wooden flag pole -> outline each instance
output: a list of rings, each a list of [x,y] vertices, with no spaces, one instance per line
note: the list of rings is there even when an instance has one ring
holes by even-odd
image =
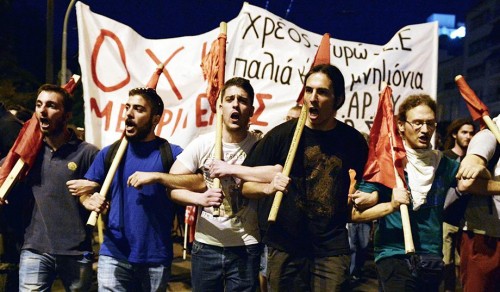
[[[127,148],[128,144],[128,140],[124,137],[123,137],[119,147],[104,181],[103,185],[100,190],[99,195],[105,198],[108,191],[111,185],[114,176]],[[88,219],[87,224],[91,226],[95,226],[97,221],[98,213],[93,210]]]
[[[500,132],[497,126],[488,115],[482,117],[489,130],[491,131],[497,140],[498,143],[500,143]]]
[[[26,164],[23,162],[21,158],[19,158],[7,177],[4,182],[0,188],[0,199],[4,200],[9,193],[12,188],[17,181],[21,172]]]
[[[215,159],[222,160],[223,153],[222,142],[222,130],[223,126],[222,111],[220,107],[222,100],[221,92],[219,92],[219,96],[217,100],[216,109],[216,129],[215,152]],[[221,89],[224,82],[225,53],[225,44],[219,49],[223,50],[220,55],[223,55],[223,58],[219,58],[220,65],[218,66],[222,67],[222,72],[220,67],[218,72],[221,72],[219,76],[220,87]],[[224,22],[220,22],[220,34],[227,34],[227,24]],[[214,178],[213,183],[213,188],[221,188],[220,178]],[[215,217],[220,217],[220,207],[213,207],[213,211],[212,215]]]
[[[412,234],[409,216],[408,206],[405,204],[400,204],[400,211],[402,222],[403,233],[404,237],[405,251],[406,254],[415,254],[414,242],[413,244]],[[391,144],[391,150],[393,161],[393,167],[395,175],[397,188],[404,188],[404,184],[394,164],[395,162],[395,155],[393,146],[394,144],[392,135],[390,138]]]
[[[289,176],[300,140],[301,135],[304,127],[307,116],[307,106],[303,105],[298,119],[296,127],[285,163],[282,173],[286,176]],[[273,202],[268,219],[268,222],[275,222],[277,217],[283,195],[283,192],[277,191],[275,195]]]

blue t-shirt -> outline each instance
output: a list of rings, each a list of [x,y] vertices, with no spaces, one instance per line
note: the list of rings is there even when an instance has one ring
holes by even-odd
[[[149,142],[130,142],[122,161],[116,173],[107,196],[110,203],[110,208],[107,215],[107,222],[104,237],[104,241],[101,247],[100,254],[135,263],[155,263],[170,264],[172,257],[171,229],[173,216],[172,203],[167,197],[166,188],[160,184],[154,184],[146,185],[139,189],[127,186],[127,180],[135,171],[156,172],[165,172],[162,162],[159,146],[161,142],[157,139]],[[94,162],[86,174],[85,178],[102,184],[106,176],[105,163],[106,154],[109,150],[109,146],[99,152]],[[171,144],[172,155],[174,159],[182,152],[182,148],[176,145]]]
[[[416,254],[430,254],[442,256],[442,236],[443,208],[446,195],[449,188],[456,186],[456,180],[455,176],[459,166],[458,162],[443,156],[436,171],[435,177],[430,190],[427,196],[427,202],[420,207],[417,211],[413,211],[412,204],[408,205],[411,228]],[[400,211],[397,211],[379,219],[379,223],[375,232],[374,241],[374,250],[376,262],[383,258],[405,254],[403,231]],[[379,191],[379,202],[391,202],[392,190],[380,184],[362,181],[359,186],[359,190],[369,193],[375,191]]]

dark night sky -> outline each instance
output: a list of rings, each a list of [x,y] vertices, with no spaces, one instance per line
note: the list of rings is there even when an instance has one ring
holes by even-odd
[[[307,30],[320,34],[328,32],[335,38],[381,45],[386,43],[399,29],[406,25],[425,22],[427,17],[433,13],[455,14],[458,21],[464,22],[466,13],[478,0],[423,0],[405,1],[383,0],[342,0],[338,1],[316,0],[250,0],[249,3],[267,9],[271,12]],[[200,34],[218,27],[219,21],[229,21],[237,16],[244,1],[232,0],[164,0],[160,1],[148,0],[83,0],[93,12],[106,16],[128,25],[146,38],[167,38]],[[22,67],[26,68],[43,81],[45,74],[45,21],[48,1],[40,0],[12,0],[10,10],[1,13],[4,17],[0,28],[4,27],[14,36],[12,45]],[[60,66],[61,34],[64,15],[69,1],[55,0],[54,5],[54,66],[56,73]],[[68,26],[68,65],[72,71],[77,69],[77,28],[75,12],[73,9]]]

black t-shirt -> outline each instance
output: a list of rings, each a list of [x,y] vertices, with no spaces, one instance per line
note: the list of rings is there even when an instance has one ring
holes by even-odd
[[[355,129],[337,120],[337,125],[333,130],[325,131],[314,130],[304,127],[290,175],[292,181],[288,193],[284,195],[276,222],[268,225],[267,220],[273,197],[259,199],[259,224],[263,234],[263,242],[271,246],[292,253],[312,255],[318,257],[331,256],[349,253],[349,248],[346,227],[348,216],[347,198],[350,180],[348,171],[353,168],[360,179],[367,157],[367,144],[362,135]],[[274,128],[259,142],[255,149],[247,158],[244,164],[250,166],[279,164],[284,165],[296,125],[297,121],[289,121]]]

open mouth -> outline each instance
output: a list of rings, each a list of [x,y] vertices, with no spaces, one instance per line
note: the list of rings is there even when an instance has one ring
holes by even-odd
[[[129,119],[128,118],[125,122],[126,128],[127,131],[131,131],[132,130],[136,127],[136,123]]]
[[[429,141],[429,137],[425,135],[421,136],[418,138],[418,139],[420,143],[422,143],[427,144]]]
[[[237,112],[233,112],[230,116],[231,120],[234,121],[238,121],[240,117],[240,114]]]
[[[309,110],[309,117],[312,119],[316,119],[319,115],[319,109],[318,109],[315,107],[310,107]]]
[[[49,128],[48,127],[50,126],[50,122],[48,118],[42,117],[39,118],[39,122],[41,129]]]

